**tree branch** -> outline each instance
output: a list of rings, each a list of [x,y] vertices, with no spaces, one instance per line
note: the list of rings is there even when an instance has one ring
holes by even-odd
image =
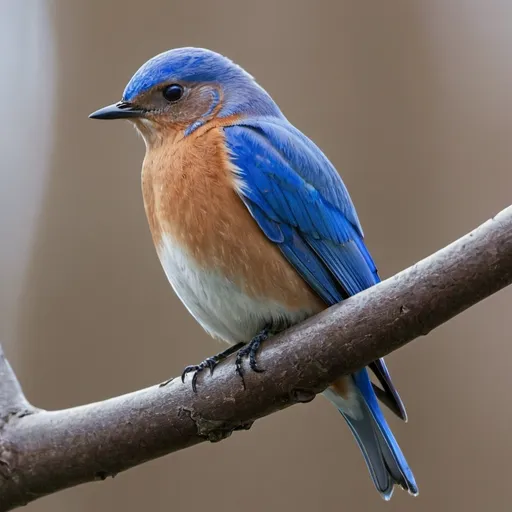
[[[349,373],[421,336],[512,282],[512,206],[459,240],[393,277],[294,327],[266,342],[258,361],[266,371],[262,374],[247,373],[247,391],[234,372],[233,358],[218,366],[213,377],[200,377],[197,394],[193,394],[189,381],[184,386],[179,379],[101,402],[54,412],[35,409],[28,404],[8,363],[2,355],[0,361],[0,511],[7,511],[50,493],[96,479],[102,479],[147,461],[207,440],[214,442],[228,437],[232,431],[249,428],[254,420],[299,402],[310,401],[340,375]]]

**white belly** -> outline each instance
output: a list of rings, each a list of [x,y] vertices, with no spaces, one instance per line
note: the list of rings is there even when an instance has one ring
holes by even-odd
[[[290,311],[284,306],[274,301],[248,297],[231,281],[214,270],[208,271],[202,269],[182,250],[177,246],[169,236],[164,236],[158,251],[159,257],[167,277],[175,292],[193,316],[208,333],[229,343],[245,342],[249,341],[264,328],[269,325],[284,326],[297,323],[311,315],[313,311]]]

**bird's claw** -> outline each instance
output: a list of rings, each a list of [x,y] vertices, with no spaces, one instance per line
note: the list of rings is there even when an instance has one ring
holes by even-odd
[[[194,392],[197,392],[197,379],[199,374],[207,368],[211,369],[210,370],[210,375],[212,375],[215,367],[222,361],[245,345],[242,341],[236,344],[231,346],[222,352],[210,357],[206,359],[198,365],[191,365],[186,367],[183,371],[181,376],[182,384],[185,380],[185,376],[189,373],[194,372],[192,379],[192,387]]]
[[[242,380],[244,388],[246,387],[244,376],[244,371],[242,363],[242,359],[245,357],[249,357],[249,365],[251,369],[257,373],[262,373],[266,371],[258,366],[256,360],[256,355],[261,345],[269,336],[269,331],[265,329],[251,340],[250,342],[239,350],[235,362],[236,372]]]
[[[210,369],[210,375],[212,375],[215,368],[220,361],[214,357],[209,357],[199,364],[197,365],[190,365],[185,368],[182,373],[181,378],[182,382],[185,383],[185,376],[189,373],[194,372],[192,379],[192,388],[194,392],[197,392],[197,379],[199,374],[203,371],[208,368]]]
[[[197,393],[197,381],[199,374],[209,367],[211,376],[215,367],[224,359],[238,350],[235,362],[236,372],[242,380],[244,388],[246,388],[244,376],[244,371],[242,361],[244,357],[249,357],[249,365],[252,370],[257,373],[261,373],[265,371],[257,365],[256,358],[257,353],[262,343],[269,337],[270,329],[264,329],[247,344],[241,342],[234,345],[221,353],[206,359],[198,365],[189,365],[183,371],[181,377],[182,382],[185,383],[185,376],[189,373],[193,373],[192,380],[192,390]]]

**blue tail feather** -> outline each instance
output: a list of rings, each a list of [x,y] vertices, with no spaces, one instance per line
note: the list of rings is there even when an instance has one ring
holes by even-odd
[[[395,484],[399,485],[413,495],[418,495],[418,488],[411,470],[388,425],[380,408],[367,371],[365,368],[350,376],[354,385],[354,390],[349,399],[344,399],[335,394],[333,390],[329,388],[325,393],[326,397],[332,401],[347,422],[361,450],[375,486],[383,498],[387,500],[391,498]]]

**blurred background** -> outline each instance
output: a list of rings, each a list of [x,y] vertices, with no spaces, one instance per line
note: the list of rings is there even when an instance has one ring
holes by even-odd
[[[0,131],[0,338],[30,400],[39,407],[53,409],[99,400],[162,381],[218,350],[174,295],[157,260],[146,223],[140,191],[140,169],[145,147],[128,123],[101,123],[87,119],[91,111],[120,99],[125,84],[140,65],[158,52],[178,46],[205,46],[225,54],[249,70],[273,96],[290,120],[318,143],[340,171],[357,206],[369,247],[386,278],[466,233],[511,203],[512,129],[512,3],[505,0],[390,0],[386,2],[298,0],[221,1],[127,0],[2,0],[0,42],[2,117]],[[26,507],[31,512],[182,511],[204,506],[212,512],[382,510],[417,512],[453,510],[509,510],[512,411],[508,391],[511,387],[510,287],[471,309],[429,335],[388,357],[388,364],[410,414],[407,426],[391,416],[389,421],[415,473],[421,492],[416,500],[399,491],[387,505],[374,490],[357,447],[339,414],[322,398],[258,421],[250,432],[237,433],[223,443],[200,445],[139,467],[104,482],[85,485],[40,500]]]

